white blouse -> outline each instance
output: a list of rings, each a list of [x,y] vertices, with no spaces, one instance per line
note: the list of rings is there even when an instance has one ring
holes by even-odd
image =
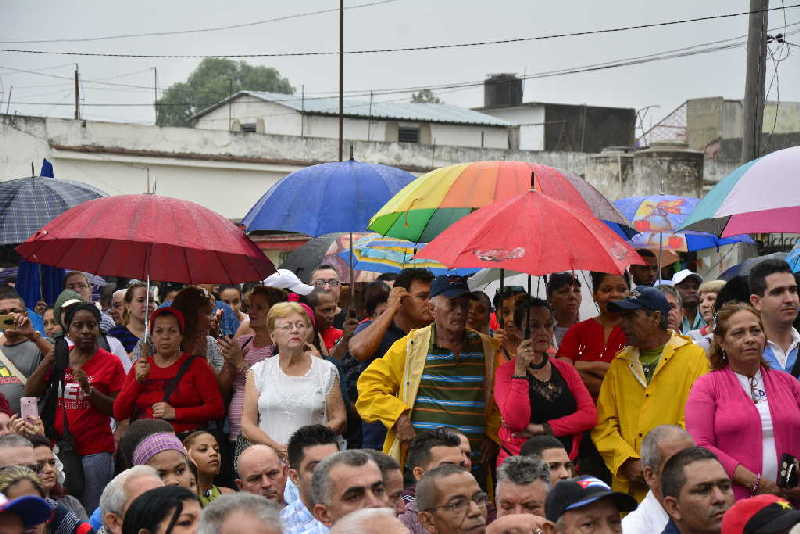
[[[338,387],[338,371],[333,364],[318,357],[311,357],[311,366],[304,376],[290,376],[285,374],[280,367],[279,354],[273,357],[260,361],[251,367],[254,378],[254,383],[258,391],[259,427],[273,440],[282,444],[287,444],[292,434],[301,427],[313,424],[323,424],[327,423],[326,400],[333,387]]]
[[[761,421],[762,439],[762,459],[761,478],[772,481],[776,481],[778,472],[778,461],[774,433],[774,428],[768,402],[767,394],[760,368],[754,376],[752,380],[746,376],[735,373],[747,396],[753,399]]]

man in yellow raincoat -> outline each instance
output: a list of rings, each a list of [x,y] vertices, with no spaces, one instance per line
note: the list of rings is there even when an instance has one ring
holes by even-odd
[[[702,348],[692,343],[691,339],[667,328],[667,315],[670,309],[669,303],[660,291],[652,287],[638,286],[627,299],[609,303],[609,309],[623,314],[622,326],[629,344],[613,360],[602,384],[597,402],[598,424],[592,432],[592,438],[613,477],[614,490],[628,493],[641,502],[648,489],[643,479],[640,458],[640,446],[645,435],[656,426],[670,424],[684,426],[684,406],[694,381],[709,370],[709,363]]]

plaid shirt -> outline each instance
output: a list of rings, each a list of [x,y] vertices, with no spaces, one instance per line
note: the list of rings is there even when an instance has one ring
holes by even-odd
[[[330,529],[313,517],[301,500],[297,499],[293,504],[287,506],[281,511],[280,516],[284,534],[328,534]]]

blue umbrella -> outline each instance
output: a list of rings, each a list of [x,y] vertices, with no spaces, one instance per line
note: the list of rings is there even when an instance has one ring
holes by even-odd
[[[352,160],[314,165],[289,174],[271,187],[251,208],[242,221],[248,232],[259,231],[281,231],[302,233],[314,237],[335,232],[357,232],[366,231],[370,218],[391,198],[401,189],[416,178],[411,173],[384,165],[359,162]]]
[[[786,260],[789,265],[794,273],[800,272],[800,241],[798,241],[790,252],[786,255]]]

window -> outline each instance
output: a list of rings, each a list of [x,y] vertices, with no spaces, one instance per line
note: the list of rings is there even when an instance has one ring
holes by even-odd
[[[419,128],[400,127],[398,131],[398,141],[402,143],[419,143],[420,133]]]
[[[251,123],[242,123],[241,126],[241,132],[246,133],[256,133],[257,131],[257,126],[255,122]]]

